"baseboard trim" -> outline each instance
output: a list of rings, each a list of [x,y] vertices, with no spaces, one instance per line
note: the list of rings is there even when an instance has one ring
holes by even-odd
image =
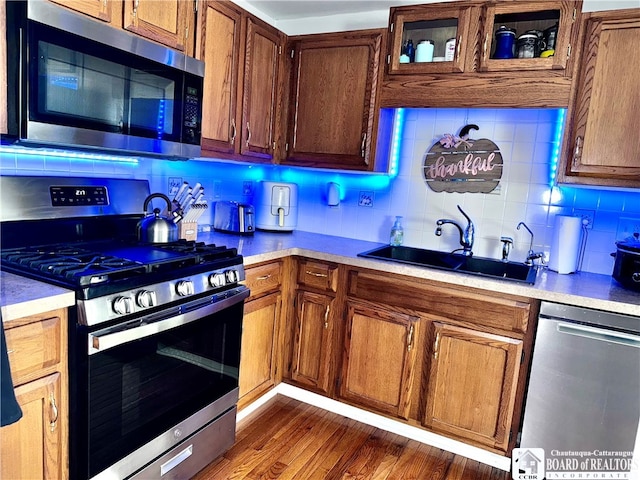
[[[405,437],[482,463],[506,471],[510,471],[511,459],[431,432],[337,401],[294,386],[286,383],[281,383],[238,412],[237,419],[238,423],[277,395],[280,394],[346,417]]]

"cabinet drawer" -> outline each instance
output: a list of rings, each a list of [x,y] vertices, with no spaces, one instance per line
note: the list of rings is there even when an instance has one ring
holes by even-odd
[[[315,288],[326,291],[337,292],[338,272],[338,266],[324,263],[303,260],[298,263],[298,271],[297,280],[300,285]]]
[[[249,268],[245,271],[246,277],[245,285],[250,288],[252,297],[258,296],[266,292],[279,289],[281,285],[282,278],[281,271],[282,267],[281,262],[276,262]]]
[[[483,325],[504,330],[524,333],[527,329],[531,305],[526,298],[518,298],[507,296],[492,296],[479,291],[457,289],[434,283],[420,283],[405,278],[393,277],[381,278],[381,274],[353,271],[349,271],[348,294],[360,298],[429,313],[470,324]]]
[[[60,347],[61,343],[61,320],[59,316],[5,330],[10,367],[14,384],[20,384],[26,378],[34,374],[39,374],[42,369],[54,366],[61,361]]]

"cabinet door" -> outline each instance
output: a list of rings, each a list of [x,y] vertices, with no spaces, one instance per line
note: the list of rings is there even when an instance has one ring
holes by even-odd
[[[397,312],[378,305],[349,301],[347,305],[346,333],[340,391],[340,397],[358,404],[403,418],[408,418],[411,389],[416,354],[414,344],[417,333],[419,317]]]
[[[244,311],[241,351],[239,383],[240,395],[239,406],[241,407],[249,403],[274,385],[277,370],[278,354],[277,341],[279,320],[282,300],[280,294],[272,294],[265,297],[250,301],[245,304]]]
[[[112,23],[113,19],[113,8],[115,3],[119,3],[120,0],[48,0],[61,5],[65,7],[90,16],[108,23]]]
[[[640,187],[640,138],[635,131],[640,123],[640,77],[637,70],[640,63],[640,9],[623,11],[598,12],[587,16],[583,31],[582,53],[577,81],[577,92],[574,102],[569,111],[568,125],[559,173],[559,181],[563,182],[628,187]]]
[[[292,369],[292,380],[311,387],[325,393],[329,392],[330,381],[329,374],[331,370],[331,357],[333,324],[334,320],[333,311],[334,297],[322,295],[306,291],[298,291],[296,298],[296,318],[293,344]]]
[[[277,30],[258,23],[249,17],[247,23],[243,93],[241,153],[247,155],[261,159],[269,160],[273,157],[275,137],[278,76],[279,60],[282,49],[280,38]]]
[[[235,153],[238,136],[238,120],[236,116],[241,29],[241,12],[226,3],[209,0],[206,3],[201,30],[200,47],[200,57],[210,68],[206,68],[204,81],[202,135],[201,145],[204,151],[231,153]]]
[[[0,439],[0,479],[63,479],[67,477],[66,462],[63,445],[62,424],[66,415],[61,404],[61,375],[56,373],[20,386],[15,389],[16,397],[24,415],[18,422],[2,428]]]
[[[186,51],[187,27],[188,15],[194,15],[194,3],[189,0],[124,0],[124,28],[135,33],[180,51]]]
[[[518,71],[555,70],[561,72],[567,68],[571,54],[570,44],[576,38],[582,1],[566,0],[557,1],[509,2],[495,2],[486,7],[483,25],[482,46],[479,71]],[[515,59],[495,59],[494,55],[496,47],[495,36],[496,30],[503,25],[516,31],[514,46],[518,37],[528,31],[533,30],[541,32],[558,25],[553,56],[541,58],[538,51],[535,58],[518,58],[517,47],[514,52]]]
[[[389,74],[410,74],[453,73],[465,71],[466,56],[473,56],[470,33],[471,7],[459,7],[423,5],[418,7],[402,7],[392,9],[390,19],[389,47],[390,51],[387,61],[387,70]],[[402,63],[401,58],[410,39],[415,49],[421,41],[428,40],[433,43],[433,54],[431,60],[422,62],[418,58],[407,63]],[[447,54],[447,42],[453,38],[454,49]]]
[[[430,429],[451,434],[479,444],[506,451],[508,444],[523,344],[522,340],[482,332],[466,328],[433,322],[434,339],[424,424]]]
[[[294,43],[293,53],[294,59],[289,106],[288,156],[281,163],[305,166],[359,170],[368,170],[372,168],[374,123],[382,32],[376,31],[372,33],[353,33],[329,34],[299,40]]]

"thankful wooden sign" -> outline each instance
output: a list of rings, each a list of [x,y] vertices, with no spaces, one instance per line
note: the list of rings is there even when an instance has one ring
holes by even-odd
[[[478,130],[477,125],[470,124],[460,129],[460,136],[447,134],[426,152],[423,167],[423,175],[428,187],[437,192],[478,193],[489,193],[497,187],[501,178],[503,169],[503,161],[502,156],[496,144],[488,139],[473,140],[467,137],[471,129]]]

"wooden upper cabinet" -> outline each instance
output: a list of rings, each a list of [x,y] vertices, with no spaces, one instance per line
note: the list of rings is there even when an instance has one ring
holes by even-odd
[[[188,31],[188,18],[195,15],[194,2],[190,0],[124,0],[123,24],[124,28],[137,34],[168,46],[176,50],[186,52],[187,40],[189,33],[193,34],[193,27]]]
[[[245,52],[245,59],[242,112],[241,154],[270,160],[273,156],[275,145],[275,133],[277,117],[279,70],[279,59],[282,52],[282,41],[279,32],[275,29],[259,23],[251,18],[247,18]]]
[[[507,451],[515,405],[523,340],[478,331],[473,329],[433,321],[433,339],[431,367],[429,377],[424,423],[430,429],[454,435],[478,444],[503,451]]]
[[[373,170],[374,143],[373,137],[376,114],[377,87],[380,70],[380,57],[384,31],[379,29],[332,34],[310,35],[294,39],[290,51],[293,57],[289,104],[289,117],[287,141],[288,148],[286,157],[281,163],[304,166],[358,170]]]
[[[117,0],[49,0],[51,2],[90,16],[108,23],[112,23],[115,21],[114,8],[118,8],[121,2]]]
[[[492,3],[485,7],[481,23],[484,27],[481,35],[482,43],[479,70],[485,72],[493,71],[497,72],[510,71],[520,72],[545,70],[570,75],[571,71],[564,72],[568,66],[573,65],[569,62],[578,33],[582,2],[573,0],[551,1],[524,1],[519,0],[510,2],[498,2]],[[517,45],[519,36],[533,30],[542,33],[557,27],[553,56],[542,57],[538,55],[534,58],[518,58]],[[516,31],[514,45],[516,46],[514,59],[494,59],[496,48],[496,37],[495,33],[502,25]]]
[[[416,350],[415,341],[418,334],[419,317],[398,312],[382,305],[366,302],[349,300],[347,304],[346,329],[343,364],[339,396],[345,399],[402,418],[408,418],[410,407],[411,389],[415,367]]]
[[[640,187],[640,138],[635,132],[640,122],[640,77],[637,72],[640,61],[640,9],[586,13],[580,40],[579,70],[576,77],[575,96],[569,109],[566,129],[558,174],[558,182],[625,187]]]
[[[229,2],[207,1],[201,14],[201,22],[199,40],[199,58],[205,62],[205,71],[203,101],[202,136],[201,145],[204,156],[207,151],[223,153],[235,153],[238,138],[237,99],[241,41],[241,12]]]
[[[199,31],[199,56],[206,64],[203,107],[202,150],[204,156],[256,161],[269,161],[273,158],[278,124],[280,93],[280,62],[284,35],[274,28],[247,13],[232,3],[209,0],[200,15],[201,21]]]
[[[387,56],[387,73],[394,74],[457,73],[465,71],[467,58],[473,54],[473,48],[471,42],[475,39],[470,36],[471,13],[473,8],[469,5],[459,6],[452,5],[442,6],[433,6],[405,7],[392,8],[390,12],[389,37],[389,52]],[[433,45],[432,61],[415,61],[407,63],[401,62],[401,57],[410,39],[414,49],[423,41],[430,41]],[[453,48],[446,52],[447,43],[452,40]]]

